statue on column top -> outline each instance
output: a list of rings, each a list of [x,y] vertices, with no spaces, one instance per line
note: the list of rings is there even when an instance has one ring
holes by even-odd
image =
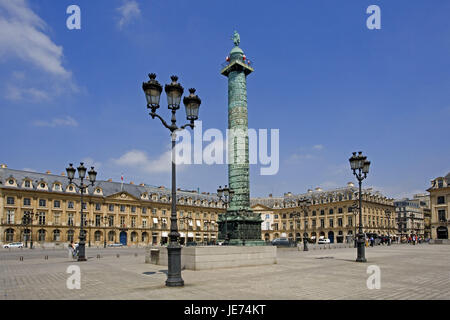
[[[239,34],[235,29],[232,39],[235,45],[235,46],[239,46],[240,42],[240,36]]]

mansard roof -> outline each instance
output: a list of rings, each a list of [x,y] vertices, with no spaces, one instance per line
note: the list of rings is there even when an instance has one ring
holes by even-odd
[[[31,190],[37,190],[38,183],[44,182],[51,186],[55,183],[60,183],[62,186],[62,191],[59,192],[64,194],[66,189],[70,184],[68,178],[61,175],[48,174],[5,168],[0,168],[0,188],[7,188],[22,189],[22,184],[26,180],[32,180],[32,186]],[[102,189],[102,197],[107,197],[121,192],[125,192],[140,200],[142,194],[146,193],[149,195],[157,195],[158,200],[165,196],[169,201],[171,197],[171,190],[166,188],[149,186],[147,185],[138,185],[107,181],[96,181],[93,187],[91,185],[88,189],[88,195],[101,196],[94,193],[94,191],[98,188]],[[195,192],[184,191],[178,190],[176,194],[178,200],[182,198],[186,199],[191,198],[194,202],[198,200],[202,201],[206,200],[208,204],[211,202],[218,202],[219,200],[216,194],[203,194]],[[7,181],[12,178],[17,181],[17,187],[9,187]],[[80,179],[74,179],[74,183],[80,184]],[[30,190],[30,188],[23,188],[25,190]],[[89,182],[87,179],[85,182]]]

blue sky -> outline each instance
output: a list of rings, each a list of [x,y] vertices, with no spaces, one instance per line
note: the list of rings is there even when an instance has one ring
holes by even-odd
[[[450,2],[445,0],[391,1],[370,0],[321,1],[165,1],[99,0],[53,1],[0,0],[0,102],[2,133],[0,160],[11,168],[61,173],[69,162],[77,163],[83,160],[96,166],[100,178],[119,181],[122,172],[128,182],[170,186],[170,167],[165,157],[170,142],[167,130],[148,116],[141,86],[149,72],[156,72],[161,84],[169,82],[171,74],[176,74],[185,89],[195,87],[202,100],[200,115],[204,127],[225,130],[227,123],[227,79],[220,74],[221,64],[233,46],[230,39],[234,29],[240,32],[242,49],[254,64],[255,72],[248,77],[248,111],[250,128],[280,129],[280,171],[274,176],[260,176],[258,164],[251,167],[251,196],[281,195],[285,192],[301,193],[318,186],[328,190],[354,180],[347,161],[353,151],[363,151],[372,162],[371,171],[365,183],[392,197],[402,197],[425,191],[433,178],[450,172],[450,24],[448,20]],[[227,165],[193,165],[180,168],[177,178],[179,187],[212,192],[227,181]],[[368,30],[366,8],[373,3],[381,7],[381,30]],[[71,3],[81,7],[81,30],[68,30],[66,9]]]

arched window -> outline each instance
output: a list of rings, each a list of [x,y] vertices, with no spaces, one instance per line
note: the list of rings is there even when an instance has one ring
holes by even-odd
[[[74,230],[69,230],[67,233],[67,241],[69,242],[73,242],[74,238]]]
[[[147,242],[148,237],[148,233],[147,232],[143,232],[141,237],[142,241],[143,242]]]
[[[38,241],[45,241],[45,237],[46,231],[44,229],[40,229],[38,232]]]
[[[14,240],[14,229],[8,229],[5,231],[6,237],[6,242],[13,242]]]
[[[113,231],[109,231],[108,236],[108,241],[110,241],[114,242],[115,240],[115,232]]]
[[[53,241],[60,241],[60,230],[54,230],[53,233]]]
[[[138,234],[136,232],[132,232],[131,235],[131,242],[136,242],[138,238]]]
[[[98,242],[101,241],[101,231],[97,231],[99,230],[95,231],[94,236],[94,240]]]

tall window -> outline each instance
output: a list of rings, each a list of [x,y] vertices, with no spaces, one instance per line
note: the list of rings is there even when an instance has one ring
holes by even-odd
[[[445,197],[443,196],[438,196],[437,199],[437,204],[445,204]]]
[[[146,214],[147,212],[147,208],[146,207],[142,207],[142,214]]]
[[[87,205],[84,201],[82,204],[82,209],[85,210],[86,210]]]
[[[101,217],[100,215],[96,215],[95,218],[95,226],[98,226],[96,227],[100,226],[101,222]]]
[[[29,198],[24,198],[24,201],[23,202],[24,206],[30,206],[31,204],[31,199]]]
[[[325,227],[324,220],[325,219],[320,219],[320,227],[323,228]]]
[[[126,217],[122,216],[120,218],[120,226],[123,227],[125,226],[125,218]]]
[[[38,241],[45,241],[45,232],[47,232],[43,229],[40,229],[38,232]]]
[[[55,200],[54,203],[54,208],[60,208],[60,200]]]
[[[312,212],[312,216],[316,216],[316,211],[314,209]]]
[[[73,209],[74,207],[74,202],[72,201],[68,201],[68,209]]]
[[[333,209],[329,209],[329,213],[330,215],[334,213],[334,210]]]
[[[14,240],[14,230],[12,229],[7,229],[6,232],[6,242],[13,242]]]
[[[304,221],[305,229],[309,228],[308,227],[308,221],[306,220]]]
[[[67,233],[67,241],[69,242],[73,242],[74,238],[74,230],[69,230]]]
[[[86,214],[83,213],[81,216],[81,224],[84,226],[86,226],[87,223]]]
[[[46,207],[46,200],[44,199],[39,199],[39,206],[42,207]]]
[[[352,217],[348,217],[348,225],[351,226],[353,225]]]
[[[74,216],[74,214],[73,213],[69,213],[68,216],[68,226],[73,226],[74,224],[74,220],[73,222]]]
[[[342,218],[338,218],[338,226],[341,227],[343,226],[343,219]]]
[[[324,215],[324,212],[326,211],[322,210],[320,211],[320,215]]]
[[[154,208],[152,208],[152,215],[156,215],[157,214],[157,210]]]
[[[125,212],[125,205],[120,205],[120,212]]]
[[[100,203],[96,203],[95,205],[95,209],[96,211],[100,211],[101,209],[101,204]]]
[[[147,220],[146,219],[142,219],[142,227],[145,228],[147,227]]]
[[[109,211],[112,212],[114,211],[114,205],[113,204],[109,204],[108,207]]]
[[[312,221],[312,227],[316,227],[316,221],[314,218]]]
[[[13,210],[7,210],[7,219],[6,223],[9,224],[14,224],[14,219],[15,211]]]
[[[446,221],[446,217],[445,210],[438,210],[438,218],[440,222],[444,222]]]
[[[59,225],[60,223],[60,214],[58,213],[53,213],[54,223],[55,225]]]
[[[164,215],[166,215],[166,210],[162,210],[162,215],[166,216]]]
[[[334,227],[334,220],[333,219],[329,219],[329,227]]]
[[[7,204],[10,205],[14,205],[15,201],[14,202],[14,197],[7,197]]]
[[[136,225],[136,217],[131,217],[131,227],[135,227]]]
[[[341,214],[343,213],[343,208],[338,208],[338,213]]]
[[[108,219],[109,227],[113,227],[114,225],[114,216],[108,216]]]
[[[44,212],[39,212],[39,224],[41,225],[45,225],[46,221],[46,213]]]
[[[136,212],[136,208],[137,207],[133,206],[131,208],[131,213],[135,213]]]

